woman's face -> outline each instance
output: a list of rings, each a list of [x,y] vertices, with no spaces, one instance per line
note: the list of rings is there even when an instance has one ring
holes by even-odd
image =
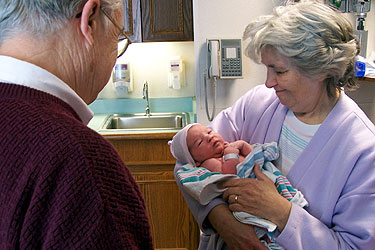
[[[325,85],[322,76],[320,79],[307,77],[299,73],[296,68],[292,66],[289,58],[280,54],[274,47],[268,46],[263,49],[261,54],[262,58],[262,63],[267,67],[267,78],[265,84],[268,88],[274,88],[275,91],[281,103],[287,107],[296,114],[300,113],[304,114],[314,112],[319,112],[328,100],[328,97]]]
[[[186,140],[188,148],[191,154],[195,161],[200,163],[210,158],[218,158],[222,156],[224,148],[224,141],[222,137],[211,129],[199,124],[195,124],[188,131]]]

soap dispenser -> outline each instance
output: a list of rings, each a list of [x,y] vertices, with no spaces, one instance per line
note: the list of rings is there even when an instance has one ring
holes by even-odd
[[[118,97],[124,97],[129,93],[133,91],[133,80],[130,63],[116,63],[115,67],[114,68],[113,75],[112,80],[113,78],[113,85],[115,89],[117,98]]]
[[[183,86],[185,81],[185,77],[184,64],[182,58],[179,56],[174,56],[169,59],[168,68],[168,87],[170,88],[177,89],[181,89],[181,86]]]

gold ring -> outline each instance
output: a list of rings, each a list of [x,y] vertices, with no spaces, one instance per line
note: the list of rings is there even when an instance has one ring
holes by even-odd
[[[238,195],[235,195],[234,200],[235,203],[237,203],[238,199]]]

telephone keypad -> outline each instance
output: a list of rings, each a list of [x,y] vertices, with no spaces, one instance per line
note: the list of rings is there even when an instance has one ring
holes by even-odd
[[[227,78],[234,77],[241,77],[242,75],[241,55],[240,52],[241,54],[240,48],[236,48],[237,52],[235,57],[228,58],[226,54],[226,52],[225,48],[222,48],[222,71],[221,73],[222,77],[229,77]]]

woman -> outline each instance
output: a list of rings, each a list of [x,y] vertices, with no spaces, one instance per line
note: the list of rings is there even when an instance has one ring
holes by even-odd
[[[238,100],[233,106],[221,112],[209,126],[228,141],[244,140],[251,144],[278,141],[281,156],[276,165],[287,177],[293,186],[301,191],[309,203],[309,207],[305,209],[292,204],[280,196],[270,180],[256,168],[257,180],[245,179],[228,180],[220,185],[224,188],[228,188],[221,199],[216,199],[206,206],[201,206],[181,189],[195,217],[204,233],[201,238],[200,249],[228,248],[233,249],[259,249],[263,247],[254,237],[252,228],[237,222],[231,215],[231,211],[244,211],[267,219],[275,223],[278,227],[276,242],[286,249],[373,249],[375,245],[375,127],[362,111],[344,92],[344,88],[350,89],[356,87],[353,77],[354,62],[359,50],[351,24],[339,13],[320,3],[303,1],[298,3],[276,8],[273,15],[262,17],[248,25],[243,38],[248,40],[246,54],[256,62],[262,62],[267,68],[267,79],[265,85],[255,87]],[[222,238],[227,246],[218,246]],[[182,164],[176,164],[177,171]]]

